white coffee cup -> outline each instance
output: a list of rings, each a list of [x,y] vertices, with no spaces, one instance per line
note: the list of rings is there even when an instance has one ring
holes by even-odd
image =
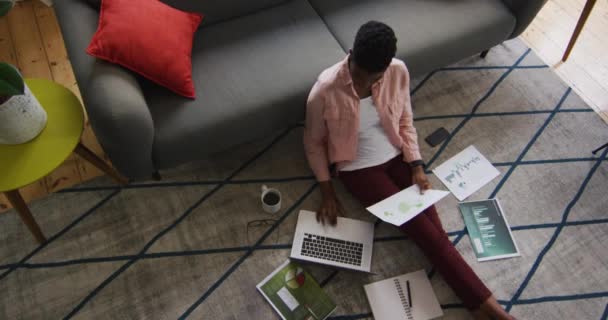
[[[269,188],[265,185],[263,185],[262,188],[261,200],[263,209],[268,213],[274,214],[280,210],[281,206],[281,194],[278,190],[273,188]]]

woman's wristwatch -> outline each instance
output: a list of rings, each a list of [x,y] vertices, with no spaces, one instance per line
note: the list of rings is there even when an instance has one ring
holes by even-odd
[[[411,168],[413,168],[419,166],[425,167],[425,164],[423,160],[416,160],[409,163],[409,164]]]

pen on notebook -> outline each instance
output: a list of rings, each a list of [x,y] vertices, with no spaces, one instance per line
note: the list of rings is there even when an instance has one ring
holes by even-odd
[[[408,298],[409,307],[411,308],[413,307],[412,302],[410,286],[409,280],[407,280],[406,283]]]

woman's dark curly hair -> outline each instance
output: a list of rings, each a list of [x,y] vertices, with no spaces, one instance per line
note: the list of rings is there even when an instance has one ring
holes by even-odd
[[[371,73],[384,71],[389,65],[396,52],[396,47],[397,39],[392,29],[387,25],[381,22],[375,21],[369,21],[360,27],[356,35],[352,52],[352,57],[357,66]]]

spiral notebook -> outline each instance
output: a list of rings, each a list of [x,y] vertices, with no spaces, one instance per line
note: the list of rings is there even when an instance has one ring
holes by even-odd
[[[436,318],[442,316],[443,312],[431,286],[430,282],[424,270],[420,270],[415,272],[384,280],[370,284],[364,286],[365,291],[375,319],[378,320],[424,320]]]

